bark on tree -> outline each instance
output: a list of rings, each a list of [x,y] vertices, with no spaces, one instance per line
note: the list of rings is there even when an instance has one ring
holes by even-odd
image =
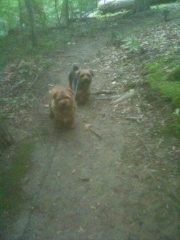
[[[38,47],[38,43],[36,29],[36,24],[34,10],[32,0],[24,0],[25,2],[25,3],[27,10],[29,18],[31,30],[31,39],[32,47],[36,48]]]

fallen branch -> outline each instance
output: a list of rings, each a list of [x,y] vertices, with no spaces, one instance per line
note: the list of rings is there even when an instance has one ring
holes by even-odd
[[[133,119],[138,120],[136,119],[141,119],[143,117],[123,117],[126,119]]]
[[[99,100],[112,100],[112,98],[111,97],[107,97],[105,98],[94,98],[92,99]]]
[[[124,119],[136,120],[139,124],[141,122],[139,120],[143,118],[141,117],[124,117]]]
[[[116,93],[118,92],[114,90],[99,90],[101,91],[94,92],[93,95],[107,94],[111,94]]]
[[[132,89],[126,93],[118,99],[112,102],[112,105],[114,103],[118,103],[132,97],[135,93],[135,91],[136,90]]]

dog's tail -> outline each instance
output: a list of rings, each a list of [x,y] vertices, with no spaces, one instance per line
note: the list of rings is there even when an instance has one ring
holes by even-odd
[[[79,70],[79,68],[77,64],[75,62],[73,65],[73,70],[75,71]]]

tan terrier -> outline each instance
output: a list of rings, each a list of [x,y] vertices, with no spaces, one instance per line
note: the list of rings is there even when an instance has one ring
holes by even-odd
[[[89,101],[91,94],[90,88],[92,80],[92,79],[94,75],[93,71],[90,69],[79,69],[79,68],[75,63],[73,66],[73,70],[70,72],[69,77],[69,83],[72,90],[74,90],[75,98],[78,104],[85,104]]]
[[[76,103],[74,98],[74,94],[70,88],[66,88],[59,86],[55,86],[49,93],[50,97],[49,98],[49,113],[50,117],[55,119],[55,121],[56,127],[60,129],[65,128],[74,128],[74,123],[76,108]]]

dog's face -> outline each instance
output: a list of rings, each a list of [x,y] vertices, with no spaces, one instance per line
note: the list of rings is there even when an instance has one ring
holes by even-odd
[[[51,92],[51,98],[53,102],[54,100],[54,105],[55,105],[57,109],[70,109],[73,105],[73,99],[74,95],[71,89],[67,88],[58,87],[58,86],[54,88]]]
[[[93,71],[90,69],[85,69],[87,70],[81,69],[76,72],[76,73],[79,80],[79,83],[80,87],[87,88],[89,87],[92,81],[92,77],[94,76]]]

